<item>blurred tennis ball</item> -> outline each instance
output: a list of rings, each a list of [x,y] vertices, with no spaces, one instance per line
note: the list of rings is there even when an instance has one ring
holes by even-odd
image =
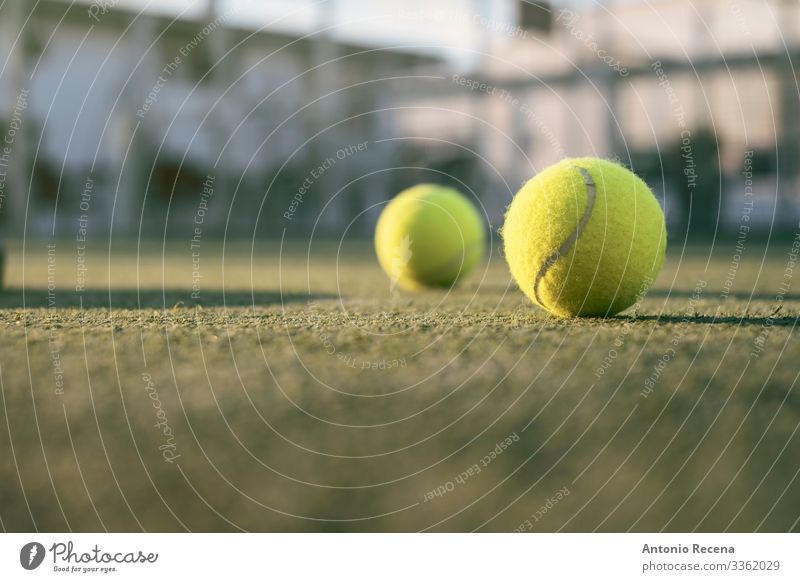
[[[648,186],[632,172],[614,162],[593,158],[564,159],[542,171],[523,186],[509,206],[502,231],[506,258],[513,276],[524,293],[538,305],[558,316],[609,316],[624,310],[644,295],[663,266],[666,244],[666,229],[663,211]]]
[[[380,265],[390,278],[392,291],[397,284],[406,290],[416,290],[423,287],[449,287],[469,273],[483,257],[486,243],[484,224],[475,206],[464,196],[455,189],[435,184],[421,184],[403,191],[390,201],[381,214],[375,232],[375,248]]]

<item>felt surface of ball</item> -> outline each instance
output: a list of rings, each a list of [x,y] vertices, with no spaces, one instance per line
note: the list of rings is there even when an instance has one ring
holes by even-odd
[[[666,229],[663,211],[649,187],[631,171],[611,161],[593,158],[568,158],[542,171],[524,185],[508,208],[502,231],[505,255],[512,274],[522,291],[539,306],[560,317],[587,316],[611,316],[629,307],[645,294],[663,266],[666,246]]]
[[[415,290],[425,287],[449,287],[472,270],[485,254],[485,231],[483,222],[476,208],[464,195],[452,188],[434,184],[421,184],[403,191],[390,201],[381,214],[375,230],[375,248],[380,265],[390,278],[392,290],[396,285],[408,290]]]

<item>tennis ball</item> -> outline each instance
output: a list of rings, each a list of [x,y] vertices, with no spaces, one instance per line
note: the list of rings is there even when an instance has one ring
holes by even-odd
[[[375,248],[379,263],[391,280],[391,289],[398,285],[407,290],[416,290],[422,287],[448,287],[467,274],[483,257],[485,245],[485,235],[483,223],[475,206],[464,196],[455,189],[434,184],[421,184],[403,191],[390,201],[380,215],[375,232]]]
[[[515,197],[507,211],[502,231],[505,255],[512,274],[522,291],[539,306],[560,317],[613,315],[629,307],[643,296],[663,266],[666,243],[666,229],[663,211],[648,186],[632,172],[614,162],[593,158],[566,159],[545,169],[525,184]]]

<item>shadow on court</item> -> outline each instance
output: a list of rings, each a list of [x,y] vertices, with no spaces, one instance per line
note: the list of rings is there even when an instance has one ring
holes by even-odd
[[[304,293],[272,291],[250,291],[246,290],[226,291],[218,290],[202,291],[197,298],[193,297],[190,289],[110,289],[92,289],[80,293],[58,290],[51,296],[46,288],[9,288],[0,292],[0,308],[28,308],[32,309],[53,307],[58,308],[84,308],[141,309],[139,308],[162,309],[197,306],[212,307],[257,307],[303,303],[314,301],[339,298],[332,294]]]

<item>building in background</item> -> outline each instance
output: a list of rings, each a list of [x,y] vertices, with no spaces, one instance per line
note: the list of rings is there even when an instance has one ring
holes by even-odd
[[[192,233],[199,208],[206,234],[250,237],[255,233],[279,237],[286,226],[290,235],[307,233],[314,225],[335,230],[353,211],[385,199],[381,173],[359,179],[350,169],[375,167],[401,143],[389,141],[378,146],[357,148],[360,143],[377,141],[393,125],[394,113],[383,105],[389,93],[383,81],[437,60],[429,51],[372,47],[344,42],[323,31],[312,35],[291,34],[248,24],[236,11],[211,0],[206,11],[188,17],[139,11],[129,3],[76,4],[52,0],[29,4],[26,0],[8,0],[0,11],[4,62],[1,110],[7,113],[2,127],[16,128],[8,179],[2,185],[2,221],[7,233],[32,236],[74,236],[80,222],[90,233],[157,236]],[[304,208],[289,221],[282,217],[297,200]],[[320,212],[332,196],[337,198],[325,213]],[[325,181],[313,177],[325,166]],[[337,189],[347,187],[346,195],[335,196]],[[351,158],[349,167],[337,155]]]
[[[192,232],[200,211],[205,234],[250,237],[369,235],[382,203],[402,188],[420,181],[448,182],[475,196],[493,229],[501,224],[504,210],[521,184],[543,167],[565,156],[614,156],[646,178],[664,205],[672,233],[709,235],[739,227],[744,213],[763,232],[796,225],[800,208],[800,74],[800,3],[786,0],[713,0],[558,4],[540,0],[359,1],[298,2],[292,18],[270,17],[269,2],[202,0],[158,4],[159,11],[139,12],[136,0],[76,4],[55,0],[7,0],[0,10],[1,108],[12,143],[0,159],[0,218],[6,233],[72,237],[81,223],[92,233],[128,236],[182,236]]]
[[[650,182],[666,209],[669,223],[674,234],[712,235],[719,229],[736,229],[747,211],[753,225],[766,234],[773,228],[796,227],[800,213],[800,3],[784,0],[749,1],[745,0],[662,0],[655,2],[617,2],[604,6],[588,2],[559,7],[540,2],[520,2],[518,26],[503,29],[505,34],[494,36],[478,71],[448,75],[447,81],[416,95],[414,112],[403,119],[403,131],[467,145],[479,158],[492,161],[487,170],[500,203],[488,196],[494,216],[498,216],[512,191],[541,168],[565,156],[615,156]],[[504,25],[488,21],[485,26],[498,28]]]

